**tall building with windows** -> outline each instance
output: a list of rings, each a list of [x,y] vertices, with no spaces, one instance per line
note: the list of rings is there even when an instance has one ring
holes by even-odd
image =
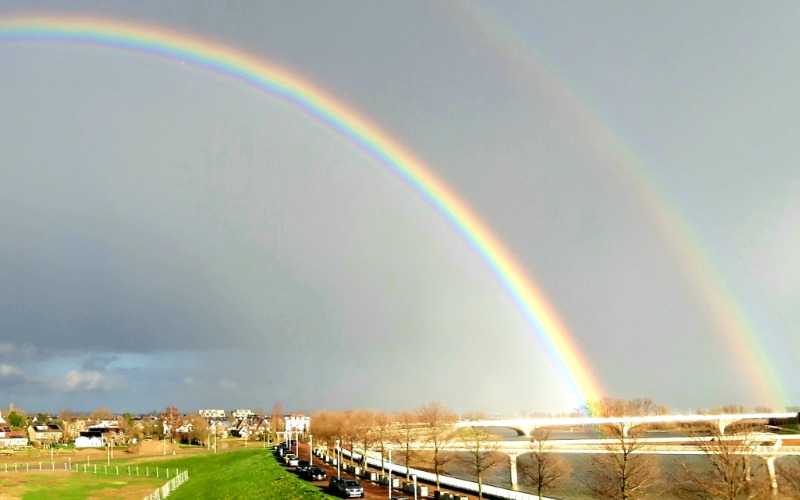
[[[219,409],[199,409],[199,415],[204,418],[211,419],[225,419],[225,410]]]
[[[302,414],[292,414],[284,417],[285,423],[285,430],[292,432],[310,432],[310,417]]]

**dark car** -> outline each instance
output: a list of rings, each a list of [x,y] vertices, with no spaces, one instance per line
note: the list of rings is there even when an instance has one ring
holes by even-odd
[[[301,473],[306,470],[310,467],[310,462],[307,460],[298,460],[298,462],[295,468],[295,472]]]
[[[307,480],[312,481],[322,481],[327,480],[327,475],[324,470],[320,467],[316,466],[310,466],[305,470],[300,473],[301,477]]]
[[[360,497],[364,498],[364,489],[360,482],[356,479],[335,478],[331,478],[328,488],[333,494],[347,498]]]

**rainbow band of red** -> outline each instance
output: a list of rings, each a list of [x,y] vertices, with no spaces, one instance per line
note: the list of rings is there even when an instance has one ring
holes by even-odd
[[[17,16],[0,20],[0,43],[30,41],[81,44],[135,52],[180,61],[220,75],[282,99],[334,130],[398,175],[449,221],[492,270],[536,332],[554,360],[563,371],[573,391],[576,403],[598,399],[601,393],[596,380],[565,327],[543,294],[489,229],[449,187],[439,179],[421,162],[373,123],[295,74],[233,48],[170,30],[104,18],[48,16]]]

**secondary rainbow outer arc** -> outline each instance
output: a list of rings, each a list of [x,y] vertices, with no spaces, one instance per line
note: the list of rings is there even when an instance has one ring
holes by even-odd
[[[759,400],[757,404],[784,406],[790,404],[786,389],[776,371],[763,343],[759,338],[756,324],[748,315],[743,301],[736,296],[730,283],[719,268],[691,215],[680,211],[680,206],[655,174],[652,160],[647,162],[645,155],[635,149],[636,142],[622,133],[623,127],[615,127],[612,121],[591,104],[559,70],[558,65],[548,59],[545,51],[532,43],[527,35],[505,22],[497,4],[482,4],[478,2],[463,2],[453,9],[451,4],[443,3],[447,11],[468,26],[473,36],[484,36],[483,43],[496,49],[495,55],[506,59],[509,70],[527,83],[533,82],[537,91],[546,94],[548,100],[557,106],[560,114],[569,116],[576,132],[598,144],[598,153],[610,159],[613,165],[612,172],[636,197],[640,205],[676,261],[678,271],[684,275],[689,292],[698,302],[710,328],[710,334],[717,336],[743,375],[742,382]]]
[[[363,150],[400,176],[450,222],[477,252],[496,275],[526,318],[533,326],[555,361],[565,373],[579,403],[599,399],[601,392],[595,377],[570,337],[567,330],[541,292],[528,277],[521,267],[493,234],[454,192],[431,172],[423,163],[365,118],[295,74],[235,49],[171,30],[105,18],[76,17],[17,16],[0,21],[0,41],[47,41],[94,45],[128,50],[182,61],[236,80],[273,95],[278,95],[345,136]]]

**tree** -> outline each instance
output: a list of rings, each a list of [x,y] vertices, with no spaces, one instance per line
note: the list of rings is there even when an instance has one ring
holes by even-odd
[[[571,474],[571,467],[562,457],[552,451],[551,446],[547,444],[551,434],[548,429],[536,429],[533,434],[533,438],[530,443],[531,450],[530,461],[519,461],[517,465],[521,468],[523,482],[534,486],[540,500],[542,499],[544,490],[555,486],[563,478]]]
[[[599,497],[627,500],[641,497],[653,493],[659,476],[658,464],[654,456],[640,453],[643,446],[642,438],[645,431],[643,426],[629,427],[623,424],[604,425],[602,430],[609,442],[603,446],[605,452],[592,456],[593,468],[587,485],[592,492]]]
[[[367,463],[366,461],[367,455],[374,443],[374,434],[373,430],[374,420],[374,412],[362,409],[354,411],[351,418],[352,426],[353,441],[360,448],[362,457],[362,467],[366,467]]]
[[[210,427],[208,421],[197,413],[189,417],[189,421],[191,424],[191,430],[182,438],[190,444],[198,444],[202,446],[207,444],[210,436]]]
[[[419,426],[419,415],[415,412],[407,411],[398,415],[398,428],[392,440],[392,445],[400,451],[400,455],[406,468],[406,481],[410,480],[410,473],[408,469],[417,458],[419,453],[415,446],[417,441]]]
[[[727,434],[722,434],[718,426],[706,425],[704,431],[697,433],[692,439],[693,444],[702,451],[707,460],[707,468],[699,469],[682,464],[682,477],[675,477],[676,488],[683,496],[710,497],[728,500],[734,500],[746,493],[752,493],[752,477],[751,462],[760,444],[759,434],[752,428],[727,428]]]
[[[285,431],[285,421],[280,402],[276,402],[273,408],[273,411],[270,417],[270,426],[271,432],[275,434],[277,439],[277,433]]]
[[[168,406],[165,411],[162,417],[163,421],[163,431],[165,439],[168,438],[172,441],[174,441],[175,430],[182,424],[182,417],[177,407],[172,406]]]
[[[453,433],[453,424],[456,419],[455,414],[444,406],[441,402],[434,402],[421,406],[417,411],[419,421],[422,425],[425,439],[432,448],[433,454],[433,467],[436,478],[436,489],[440,489],[440,474],[443,472],[445,464],[450,461],[452,457],[444,450],[451,441]]]
[[[483,497],[483,477],[484,473],[493,468],[503,460],[503,456],[497,452],[499,445],[499,441],[486,432],[476,427],[469,427],[464,429],[459,434],[459,439],[464,447],[465,451],[459,460],[463,464],[468,467],[475,477],[478,484],[478,495],[481,500]]]
[[[381,471],[383,474],[384,466],[384,458],[388,449],[389,444],[391,440],[391,433],[393,422],[390,414],[386,412],[377,412],[374,416],[374,431],[373,435],[375,447],[381,456]]]
[[[800,458],[796,457],[787,457],[786,460],[778,465],[778,475],[781,479],[779,486],[780,492],[787,498],[800,498]]]
[[[102,407],[97,407],[91,415],[91,419],[96,422],[110,420],[114,419],[114,415],[109,408]]]
[[[71,409],[59,409],[57,420],[63,430],[65,442],[69,442],[73,440],[77,435],[74,427],[73,420],[73,415]]]
[[[27,423],[27,419],[23,413],[21,414],[15,409],[10,412],[7,416],[7,419],[13,429],[23,429]]]
[[[650,398],[638,398],[629,400],[610,398],[603,398],[599,400],[586,402],[581,408],[581,412],[592,417],[613,417],[634,416],[665,415],[669,413],[667,407],[660,405],[656,405]]]

